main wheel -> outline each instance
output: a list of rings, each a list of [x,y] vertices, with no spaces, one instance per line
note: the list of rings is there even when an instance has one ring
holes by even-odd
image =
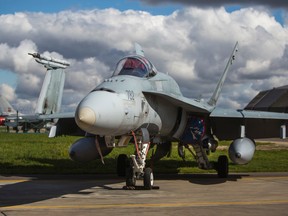
[[[148,190],[151,190],[153,186],[154,180],[154,178],[153,173],[151,168],[146,168],[144,171],[144,180],[143,178],[144,184],[144,188]]]
[[[125,177],[126,173],[127,163],[128,159],[127,155],[123,154],[120,154],[117,159],[117,175],[120,177]]]
[[[228,176],[229,170],[228,161],[228,157],[226,155],[223,155],[219,156],[217,165],[217,169],[218,177],[221,178],[227,178]]]

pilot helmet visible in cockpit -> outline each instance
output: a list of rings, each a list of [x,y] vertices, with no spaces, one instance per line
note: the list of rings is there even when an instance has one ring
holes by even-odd
[[[139,75],[141,74],[145,74],[146,72],[144,64],[139,60],[134,58],[127,58],[120,73],[125,71],[122,70],[125,70],[126,72],[139,73]]]
[[[114,72],[113,76],[120,75],[129,75],[139,77],[150,77],[155,75],[156,74],[156,70],[155,68],[149,61],[142,57],[136,56],[129,56],[131,57],[126,57],[120,60],[117,65],[116,69]]]
[[[147,72],[147,71],[144,64],[139,60],[135,58],[127,58],[120,73],[120,74],[131,75],[132,75],[140,77],[144,76]]]

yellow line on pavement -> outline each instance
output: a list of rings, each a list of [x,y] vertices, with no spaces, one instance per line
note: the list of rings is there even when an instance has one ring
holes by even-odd
[[[3,183],[1,184],[6,183],[11,183],[9,184],[14,183],[18,183],[30,181],[32,180],[22,179],[0,179],[0,184]]]
[[[138,207],[156,208],[189,207],[214,206],[221,206],[232,205],[236,206],[257,205],[267,205],[284,204],[288,204],[288,200],[260,200],[256,201],[234,201],[212,202],[193,202],[189,203],[189,202],[166,203],[134,203],[112,204],[78,205],[20,205],[12,206],[0,207],[0,211],[9,210],[26,210],[47,209],[92,209],[115,208],[140,208]]]

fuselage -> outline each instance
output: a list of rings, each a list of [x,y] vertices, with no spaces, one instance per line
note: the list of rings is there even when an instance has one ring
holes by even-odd
[[[76,112],[76,122],[80,128],[90,133],[100,135],[111,135],[115,136],[120,135],[134,131],[141,127],[148,128],[150,133],[159,133],[166,136],[173,128],[177,117],[177,106],[174,106],[167,102],[144,92],[164,92],[176,95],[182,95],[177,84],[170,76],[160,73],[159,73],[151,78],[143,78],[126,75],[118,75],[105,80],[84,98],[79,105]]]
[[[151,135],[156,134],[160,134],[164,136],[168,135],[174,129],[178,116],[178,107],[159,97],[155,97],[152,93],[163,93],[177,97],[182,96],[178,85],[173,78],[168,75],[161,73],[153,73],[152,75],[142,76],[127,75],[122,70],[122,74],[115,74],[110,78],[105,80],[92,91],[81,101],[76,110],[75,119],[79,127],[89,133],[104,136],[108,135],[115,136],[126,134],[143,127],[148,129]]]

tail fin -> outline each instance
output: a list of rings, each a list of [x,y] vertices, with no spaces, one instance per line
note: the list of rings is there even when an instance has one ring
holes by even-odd
[[[17,113],[16,111],[4,96],[0,95],[0,115],[3,116],[8,116],[12,114],[16,114]]]
[[[215,107],[219,97],[224,83],[229,69],[235,59],[236,52],[238,51],[238,43],[237,41],[234,47],[233,51],[228,61],[224,71],[219,81],[215,90],[214,91],[212,96],[208,102],[209,105]]]
[[[42,87],[39,97],[35,113],[40,114],[51,114],[56,113],[60,111],[63,92],[64,89],[65,73],[64,69],[68,67],[70,63],[65,61],[42,55],[38,53],[27,53],[33,56],[36,62],[43,65],[47,70],[47,71]]]
[[[42,114],[51,114],[56,113],[60,111],[63,92],[64,87],[65,75],[65,71],[61,69],[58,69],[54,70],[47,70],[47,71],[42,87],[37,104],[36,108],[35,113]]]

